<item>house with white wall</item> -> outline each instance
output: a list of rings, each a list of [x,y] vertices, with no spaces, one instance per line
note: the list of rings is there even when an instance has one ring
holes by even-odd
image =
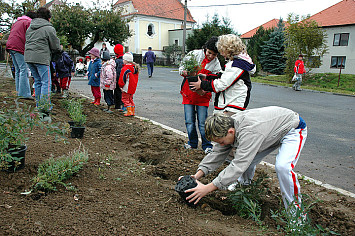
[[[310,17],[311,20],[315,20],[318,24],[325,32],[327,36],[326,43],[328,47],[328,52],[322,57],[322,65],[318,68],[311,69],[315,73],[338,73],[340,68],[344,74],[355,74],[355,0],[344,0]]]
[[[312,73],[338,73],[340,68],[342,69],[342,73],[347,74],[355,74],[355,0],[344,0],[310,17],[309,19],[316,21],[321,28],[325,31],[327,37],[326,40],[326,44],[328,47],[328,51],[321,59],[323,64],[318,68],[312,68]],[[247,32],[240,37],[246,41],[246,42],[255,34],[260,26]],[[265,29],[276,27],[278,19],[274,19],[262,25]]]

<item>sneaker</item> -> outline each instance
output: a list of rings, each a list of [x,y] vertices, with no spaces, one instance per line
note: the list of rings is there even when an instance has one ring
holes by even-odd
[[[239,185],[238,181],[234,183],[232,183],[232,184],[228,186],[228,190],[231,191],[235,191],[238,185]]]
[[[207,148],[204,150],[205,154],[207,154],[212,153],[213,149],[211,148]]]
[[[190,145],[187,143],[185,143],[184,146],[185,149],[197,149],[195,148],[194,148]]]

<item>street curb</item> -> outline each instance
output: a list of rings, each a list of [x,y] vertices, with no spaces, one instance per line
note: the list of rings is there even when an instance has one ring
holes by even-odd
[[[304,175],[299,174],[297,175],[301,176],[303,180],[309,181],[315,184],[325,188],[329,190],[333,190],[342,194],[350,197],[355,198],[355,193],[350,192],[346,190],[339,188],[336,187],[329,184],[323,183],[320,181]],[[188,135],[187,134],[183,132],[173,128],[160,123],[149,119],[144,117],[136,116],[135,117],[145,121],[149,121],[156,125],[180,135],[185,136],[183,137],[188,137]],[[270,167],[273,169],[275,169],[275,165],[272,164],[267,162],[261,161],[260,164],[263,165]]]

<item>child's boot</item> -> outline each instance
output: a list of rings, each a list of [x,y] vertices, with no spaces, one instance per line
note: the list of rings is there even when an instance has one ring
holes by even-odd
[[[101,98],[96,98],[98,99],[95,99],[94,105],[97,106],[101,105],[100,104],[100,102]]]
[[[95,104],[97,100],[97,98],[94,98],[94,101],[90,102],[91,104]]]
[[[128,106],[130,107],[127,107],[127,113],[124,114],[124,116],[127,116],[125,117],[130,116],[132,115],[132,107]]]
[[[131,116],[135,116],[135,106],[132,106],[131,109]]]

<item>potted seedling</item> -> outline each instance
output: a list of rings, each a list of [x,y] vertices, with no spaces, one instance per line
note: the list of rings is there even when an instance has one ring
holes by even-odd
[[[200,72],[201,67],[196,58],[193,54],[188,54],[183,60],[181,63],[181,67],[182,65],[184,69],[187,73],[187,78],[189,82],[196,82],[197,80],[197,74],[199,70]]]
[[[84,125],[86,122],[86,116],[83,112],[82,100],[76,100],[72,99],[68,104],[68,112],[70,117],[72,121],[71,130],[71,137],[74,138],[82,138],[84,134],[85,129]]]
[[[22,169],[25,164],[25,153],[27,149],[26,142],[28,140],[30,133],[35,126],[47,130],[47,133],[56,133],[61,135],[62,137],[66,130],[61,130],[58,125],[53,125],[43,121],[41,112],[34,108],[25,104],[19,103],[16,98],[14,106],[5,107],[0,110],[0,169],[9,172],[13,172]]]

